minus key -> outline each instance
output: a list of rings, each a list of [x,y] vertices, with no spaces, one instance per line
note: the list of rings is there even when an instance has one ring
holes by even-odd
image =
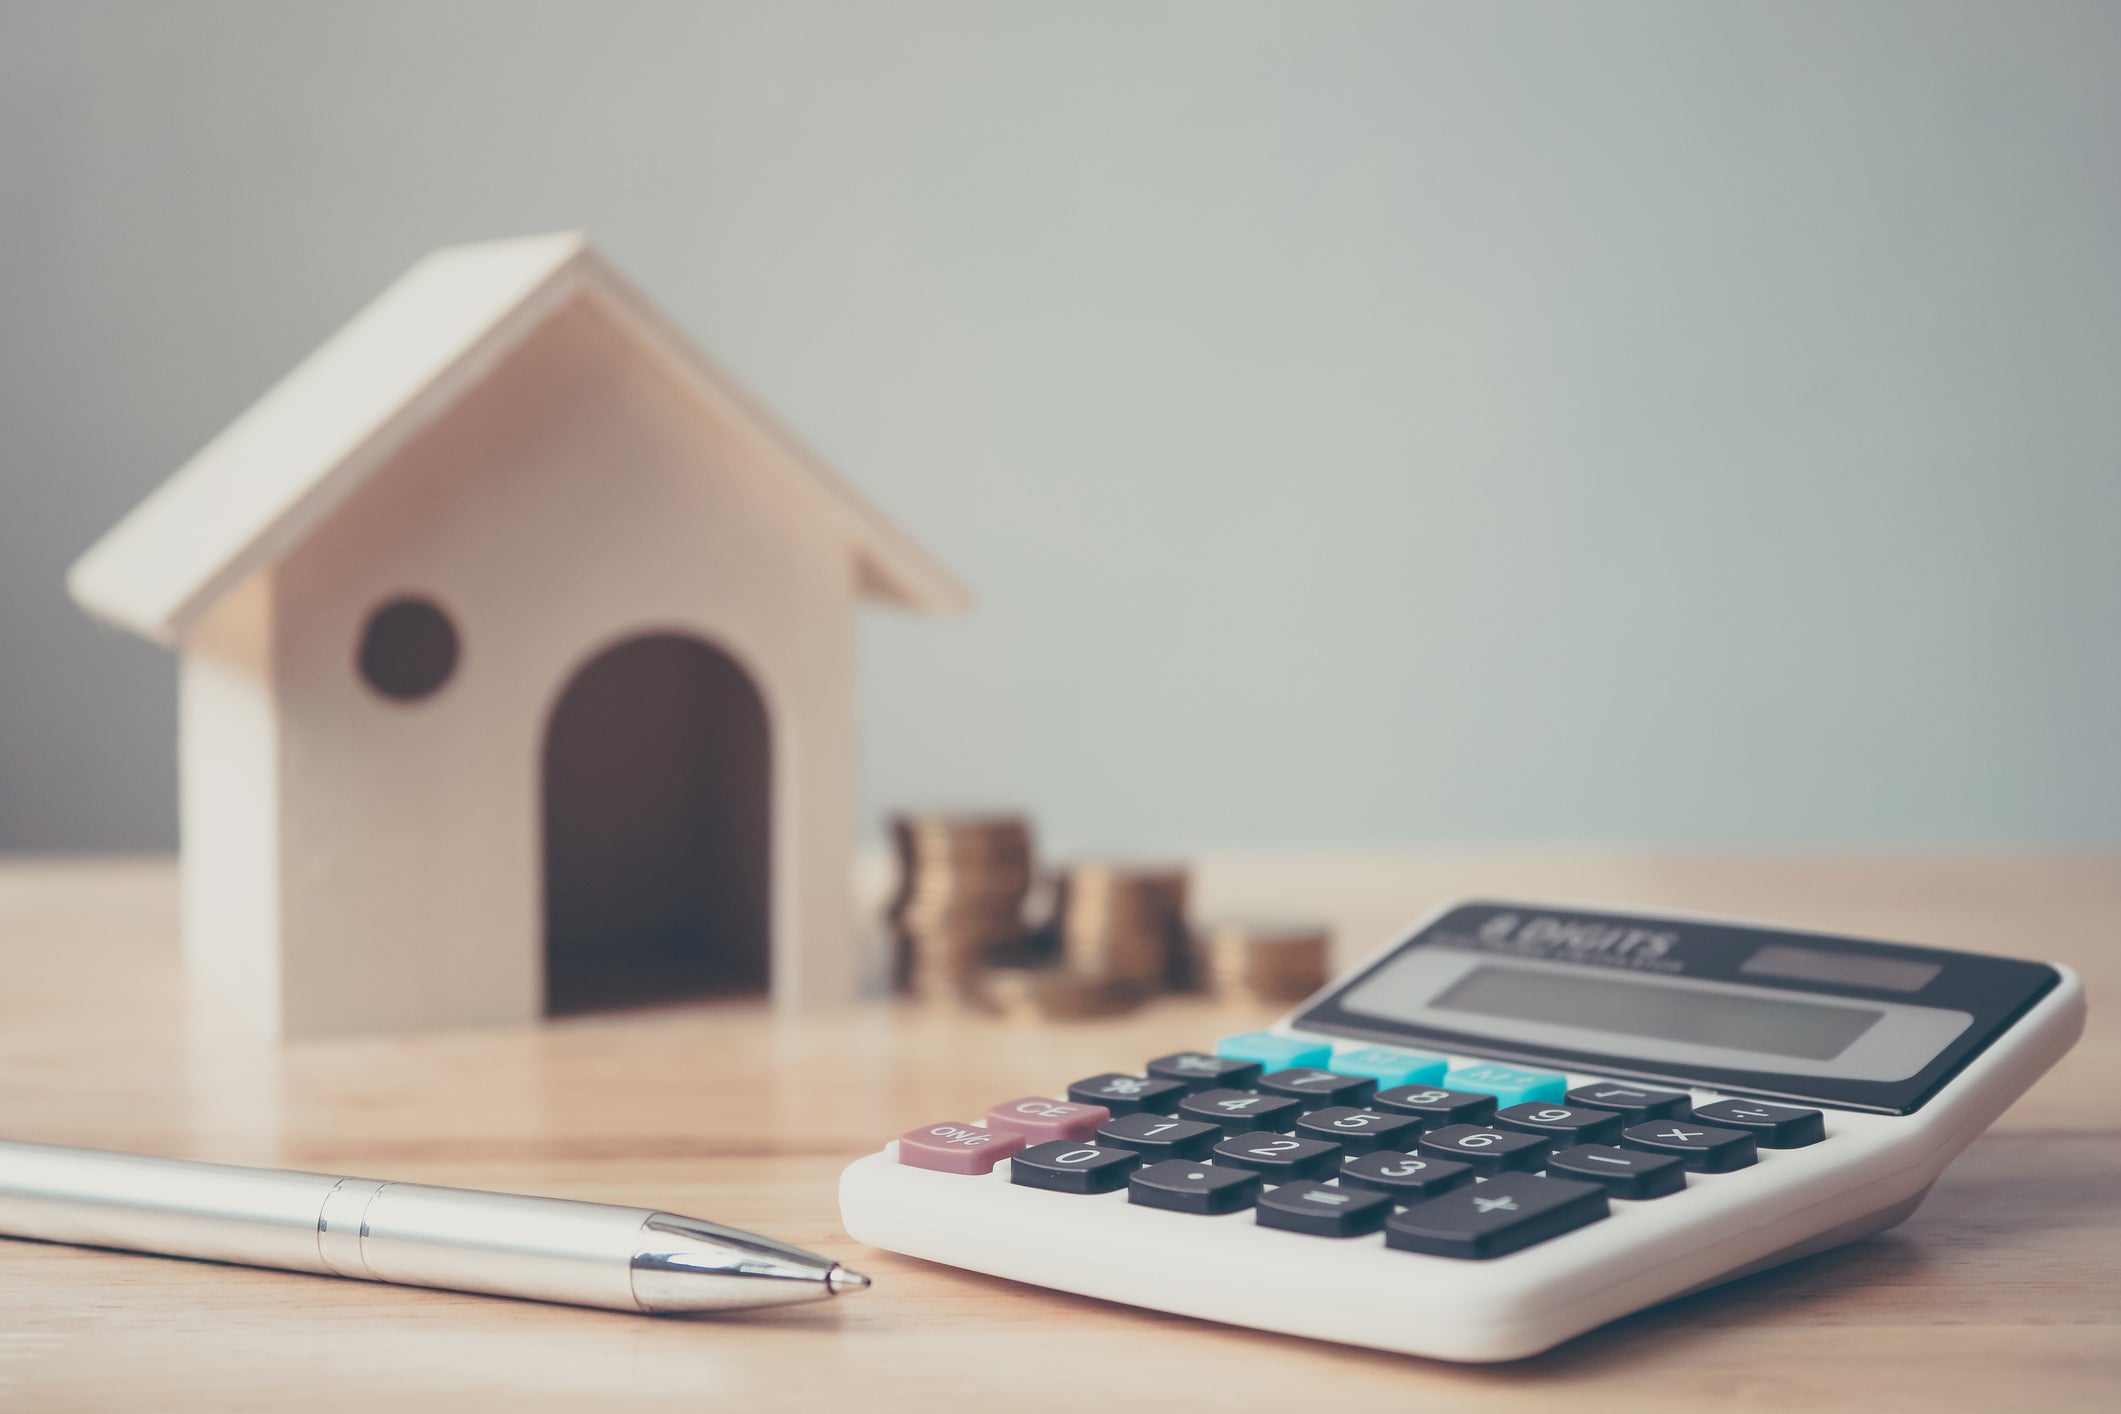
[[[1599,1183],[1611,1198],[1630,1200],[1652,1199],[1680,1191],[1685,1185],[1686,1162],[1674,1155],[1651,1153],[1594,1143],[1560,1150],[1547,1156],[1549,1175]]]

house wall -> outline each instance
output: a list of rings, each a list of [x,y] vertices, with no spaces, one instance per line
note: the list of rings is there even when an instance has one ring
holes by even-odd
[[[280,709],[279,778],[283,1023],[288,1032],[516,1020],[542,1011],[541,751],[549,713],[572,674],[606,647],[644,630],[694,632],[726,650],[752,673],[772,718],[774,991],[782,1002],[817,1002],[850,995],[857,972],[846,887],[853,830],[855,568],[850,554],[713,425],[586,293],[358,492],[273,578],[273,680]],[[369,611],[403,593],[431,597],[453,617],[462,645],[455,676],[434,696],[411,704],[387,701],[359,680],[354,654]]]
[[[281,993],[279,851],[279,734],[273,704],[271,583],[260,574],[223,597],[182,643],[179,702],[179,769],[181,782],[182,928],[187,974],[194,985],[273,1027],[279,1023]]]

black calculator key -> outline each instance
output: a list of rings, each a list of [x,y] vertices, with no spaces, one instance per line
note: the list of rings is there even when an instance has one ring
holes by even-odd
[[[1262,1187],[1261,1177],[1246,1169],[1217,1166],[1180,1159],[1157,1161],[1133,1172],[1127,1180],[1129,1203],[1197,1215],[1219,1215],[1242,1210],[1256,1202]]]
[[[1176,1081],[1184,1085],[1190,1094],[1210,1089],[1247,1089],[1258,1080],[1263,1068],[1259,1062],[1222,1058],[1206,1052],[1186,1051],[1161,1057],[1149,1062],[1145,1068],[1148,1075],[1154,1078]]]
[[[1223,1133],[1216,1125],[1150,1112],[1142,1112],[1110,1120],[1097,1127],[1095,1142],[1133,1149],[1147,1161],[1170,1159],[1206,1159],[1209,1150]]]
[[[1073,1103],[1104,1107],[1115,1117],[1143,1112],[1171,1113],[1186,1093],[1186,1087],[1179,1082],[1115,1073],[1108,1073],[1075,1082],[1068,1087],[1068,1098]]]
[[[1611,1143],[1617,1141],[1623,1127],[1623,1119],[1614,1113],[1576,1106],[1528,1102],[1499,1109],[1493,1122],[1496,1127],[1543,1135],[1557,1146],[1588,1143]]]
[[[1494,1175],[1509,1171],[1533,1171],[1542,1167],[1550,1143],[1544,1138],[1529,1134],[1461,1123],[1426,1132],[1418,1139],[1417,1152],[1423,1156],[1445,1158],[1469,1164],[1481,1175]]]
[[[1399,1152],[1381,1151],[1344,1158],[1338,1176],[1339,1185],[1388,1193],[1402,1204],[1436,1197],[1473,1181],[1475,1172],[1470,1165],[1452,1160],[1416,1156]]]
[[[1610,1210],[1605,1190],[1596,1185],[1564,1179],[1509,1172],[1408,1208],[1386,1221],[1386,1245],[1397,1249],[1463,1259],[1486,1259],[1505,1255],[1602,1219]]]
[[[1604,1187],[1610,1197],[1631,1200],[1649,1199],[1680,1191],[1685,1185],[1685,1162],[1675,1155],[1653,1153],[1601,1144],[1593,1144],[1561,1149],[1549,1155],[1547,1162],[1548,1175],[1595,1182]]]
[[[1603,1082],[1580,1086],[1569,1091],[1566,1097],[1568,1103],[1617,1113],[1629,1124],[1666,1117],[1684,1117],[1688,1112],[1690,1097],[1685,1093],[1643,1088],[1620,1082]]]
[[[1345,1075],[1317,1068],[1299,1067],[1274,1072],[1261,1077],[1256,1086],[1263,1092],[1299,1099],[1305,1111],[1336,1106],[1360,1106],[1366,1104],[1377,1089],[1374,1078]]]
[[[1381,1090],[1369,1103],[1372,1108],[1412,1115],[1421,1121],[1425,1130],[1460,1124],[1485,1124],[1495,1115],[1497,1099],[1489,1094],[1452,1090],[1434,1086],[1408,1085]]]
[[[1722,1173],[1752,1165],[1757,1159],[1755,1136],[1742,1130],[1713,1127],[1691,1120],[1658,1120],[1626,1128],[1622,1141],[1626,1147],[1680,1158],[1689,1170],[1706,1173]]]
[[[1056,1140],[1033,1145],[1016,1153],[1011,1159],[1010,1181],[1021,1186],[1073,1194],[1099,1194],[1115,1191],[1127,1184],[1128,1177],[1141,1163],[1141,1155],[1132,1149],[1070,1140]]]
[[[1383,1149],[1405,1150],[1411,1147],[1420,1129],[1420,1121],[1414,1117],[1363,1108],[1336,1106],[1312,1111],[1298,1120],[1293,1131],[1297,1136],[1338,1143],[1350,1154],[1361,1154]]]
[[[1261,1226],[1325,1237],[1347,1238],[1373,1233],[1383,1226],[1394,1205],[1391,1196],[1370,1190],[1345,1188],[1312,1181],[1294,1181],[1266,1191],[1257,1199],[1256,1222]]]
[[[1821,1141],[1824,1137],[1823,1114],[1814,1109],[1749,1100],[1722,1100],[1698,1107],[1692,1112],[1697,1119],[1751,1133],[1759,1147],[1778,1149],[1802,1147]]]
[[[1267,1182],[1278,1183],[1298,1179],[1330,1176],[1338,1166],[1342,1152],[1338,1145],[1316,1140],[1295,1138],[1269,1130],[1226,1137],[1212,1149],[1211,1156],[1216,1164],[1246,1169],[1260,1174]]]
[[[1243,1133],[1255,1130],[1288,1130],[1302,1110],[1300,1102],[1292,1098],[1227,1089],[1213,1089],[1186,1097],[1179,1105],[1178,1117],[1214,1124],[1226,1133]]]

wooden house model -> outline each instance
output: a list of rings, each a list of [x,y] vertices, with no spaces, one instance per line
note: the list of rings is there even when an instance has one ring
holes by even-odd
[[[91,614],[178,649],[184,959],[193,979],[282,1034],[490,1022],[718,988],[768,987],[778,1003],[828,1003],[854,994],[861,977],[849,888],[855,821],[855,610],[865,598],[936,614],[968,604],[960,583],[795,444],[577,235],[556,235],[444,249],[418,263],[93,546],[71,570],[70,592]]]

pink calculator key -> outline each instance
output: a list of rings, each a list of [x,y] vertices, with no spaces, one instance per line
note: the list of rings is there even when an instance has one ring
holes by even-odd
[[[1058,1140],[1079,1140],[1088,1138],[1111,1117],[1106,1107],[1057,1101],[1040,1097],[1025,1097],[990,1108],[986,1118],[990,1127],[1012,1130],[1034,1143]]]
[[[1012,1131],[978,1127],[958,1122],[944,1122],[909,1131],[899,1138],[898,1160],[900,1164],[953,1174],[973,1175],[989,1173],[998,1161],[1026,1147],[1026,1138]]]

